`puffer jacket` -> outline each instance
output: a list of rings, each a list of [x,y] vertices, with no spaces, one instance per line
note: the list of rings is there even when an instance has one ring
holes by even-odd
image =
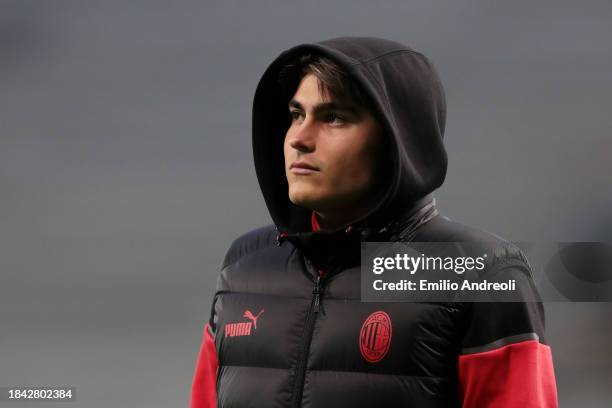
[[[191,407],[518,407],[557,407],[557,399],[551,351],[544,338],[544,309],[539,302],[452,303],[436,302],[361,302],[360,253],[362,241],[471,242],[488,249],[505,248],[504,255],[488,266],[492,269],[508,271],[531,278],[530,266],[519,249],[499,237],[453,221],[438,213],[431,193],[444,182],[448,158],[443,144],[446,104],[441,82],[427,57],[399,43],[376,38],[344,37],[293,47],[274,60],[264,74],[256,91],[253,112],[253,148],[257,175],[273,224],[243,234],[232,243],[224,258],[193,381]],[[394,172],[384,196],[370,212],[354,222],[335,231],[319,230],[314,212],[294,205],[288,199],[281,146],[286,129],[287,101],[278,82],[279,69],[290,59],[305,52],[324,54],[344,68],[361,85],[375,103],[383,125],[393,142],[388,156]],[[524,287],[526,298],[537,295],[534,284]]]

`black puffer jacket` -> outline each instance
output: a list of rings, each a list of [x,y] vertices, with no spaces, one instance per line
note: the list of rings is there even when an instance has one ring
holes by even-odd
[[[550,349],[543,342],[543,307],[538,303],[365,303],[360,301],[360,242],[365,241],[475,242],[485,248],[507,247],[506,256],[498,261],[505,267],[530,276],[529,266],[518,249],[498,237],[449,220],[438,213],[430,193],[443,183],[448,162],[442,140],[445,124],[445,99],[442,86],[430,62],[421,54],[399,43],[375,38],[344,37],[295,47],[282,53],[267,69],[256,91],[253,113],[253,146],[257,176],[274,224],[249,232],[234,241],[223,262],[208,327],[218,361],[215,390],[219,407],[359,407],[554,406],[556,399]],[[305,52],[322,53],[341,65],[360,83],[379,109],[377,114],[394,143],[388,156],[394,170],[385,196],[371,212],[347,228],[332,231],[312,231],[311,212],[293,205],[288,199],[281,142],[287,129],[287,103],[277,82],[279,68],[288,59]],[[205,382],[205,374],[196,375],[194,390]],[[536,368],[529,364],[534,358],[542,363]],[[318,269],[326,271],[321,279]]]

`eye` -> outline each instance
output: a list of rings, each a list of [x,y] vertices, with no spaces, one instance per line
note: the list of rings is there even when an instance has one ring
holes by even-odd
[[[330,112],[325,116],[325,120],[327,123],[336,124],[343,124],[346,122],[345,118],[341,116],[334,112]]]
[[[291,111],[289,112],[290,116],[292,122],[298,120],[302,115],[302,113],[298,111]]]

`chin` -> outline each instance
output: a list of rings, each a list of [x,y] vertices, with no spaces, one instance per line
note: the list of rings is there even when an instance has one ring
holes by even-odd
[[[299,206],[313,210],[319,207],[322,201],[318,195],[312,192],[305,189],[293,189],[296,191],[289,190],[289,198],[292,203]]]
[[[290,195],[289,198],[292,203],[298,206],[310,209],[314,209],[316,207],[316,203],[315,200],[310,199],[299,196],[297,197]]]
[[[306,195],[290,194],[289,198],[292,203],[303,208],[316,211],[326,211],[331,210],[338,207],[337,206],[334,199],[330,197],[322,197],[319,195]]]

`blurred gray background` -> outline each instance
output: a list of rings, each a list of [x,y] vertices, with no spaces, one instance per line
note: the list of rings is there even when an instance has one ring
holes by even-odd
[[[344,35],[373,35],[401,41],[425,53],[435,63],[447,91],[448,113],[446,137],[450,160],[446,182],[436,195],[439,207],[445,215],[514,240],[612,240],[612,108],[612,6],[609,1],[385,1],[300,2],[274,1],[0,1],[0,386],[49,385],[77,386],[77,407],[187,407],[192,375],[221,260],[232,239],[247,230],[270,222],[253,170],[250,139],[250,112],[254,89],[265,67],[283,50],[296,44]],[[551,303],[546,305],[549,342],[552,346],[561,407],[610,407],[612,376],[612,304]]]

